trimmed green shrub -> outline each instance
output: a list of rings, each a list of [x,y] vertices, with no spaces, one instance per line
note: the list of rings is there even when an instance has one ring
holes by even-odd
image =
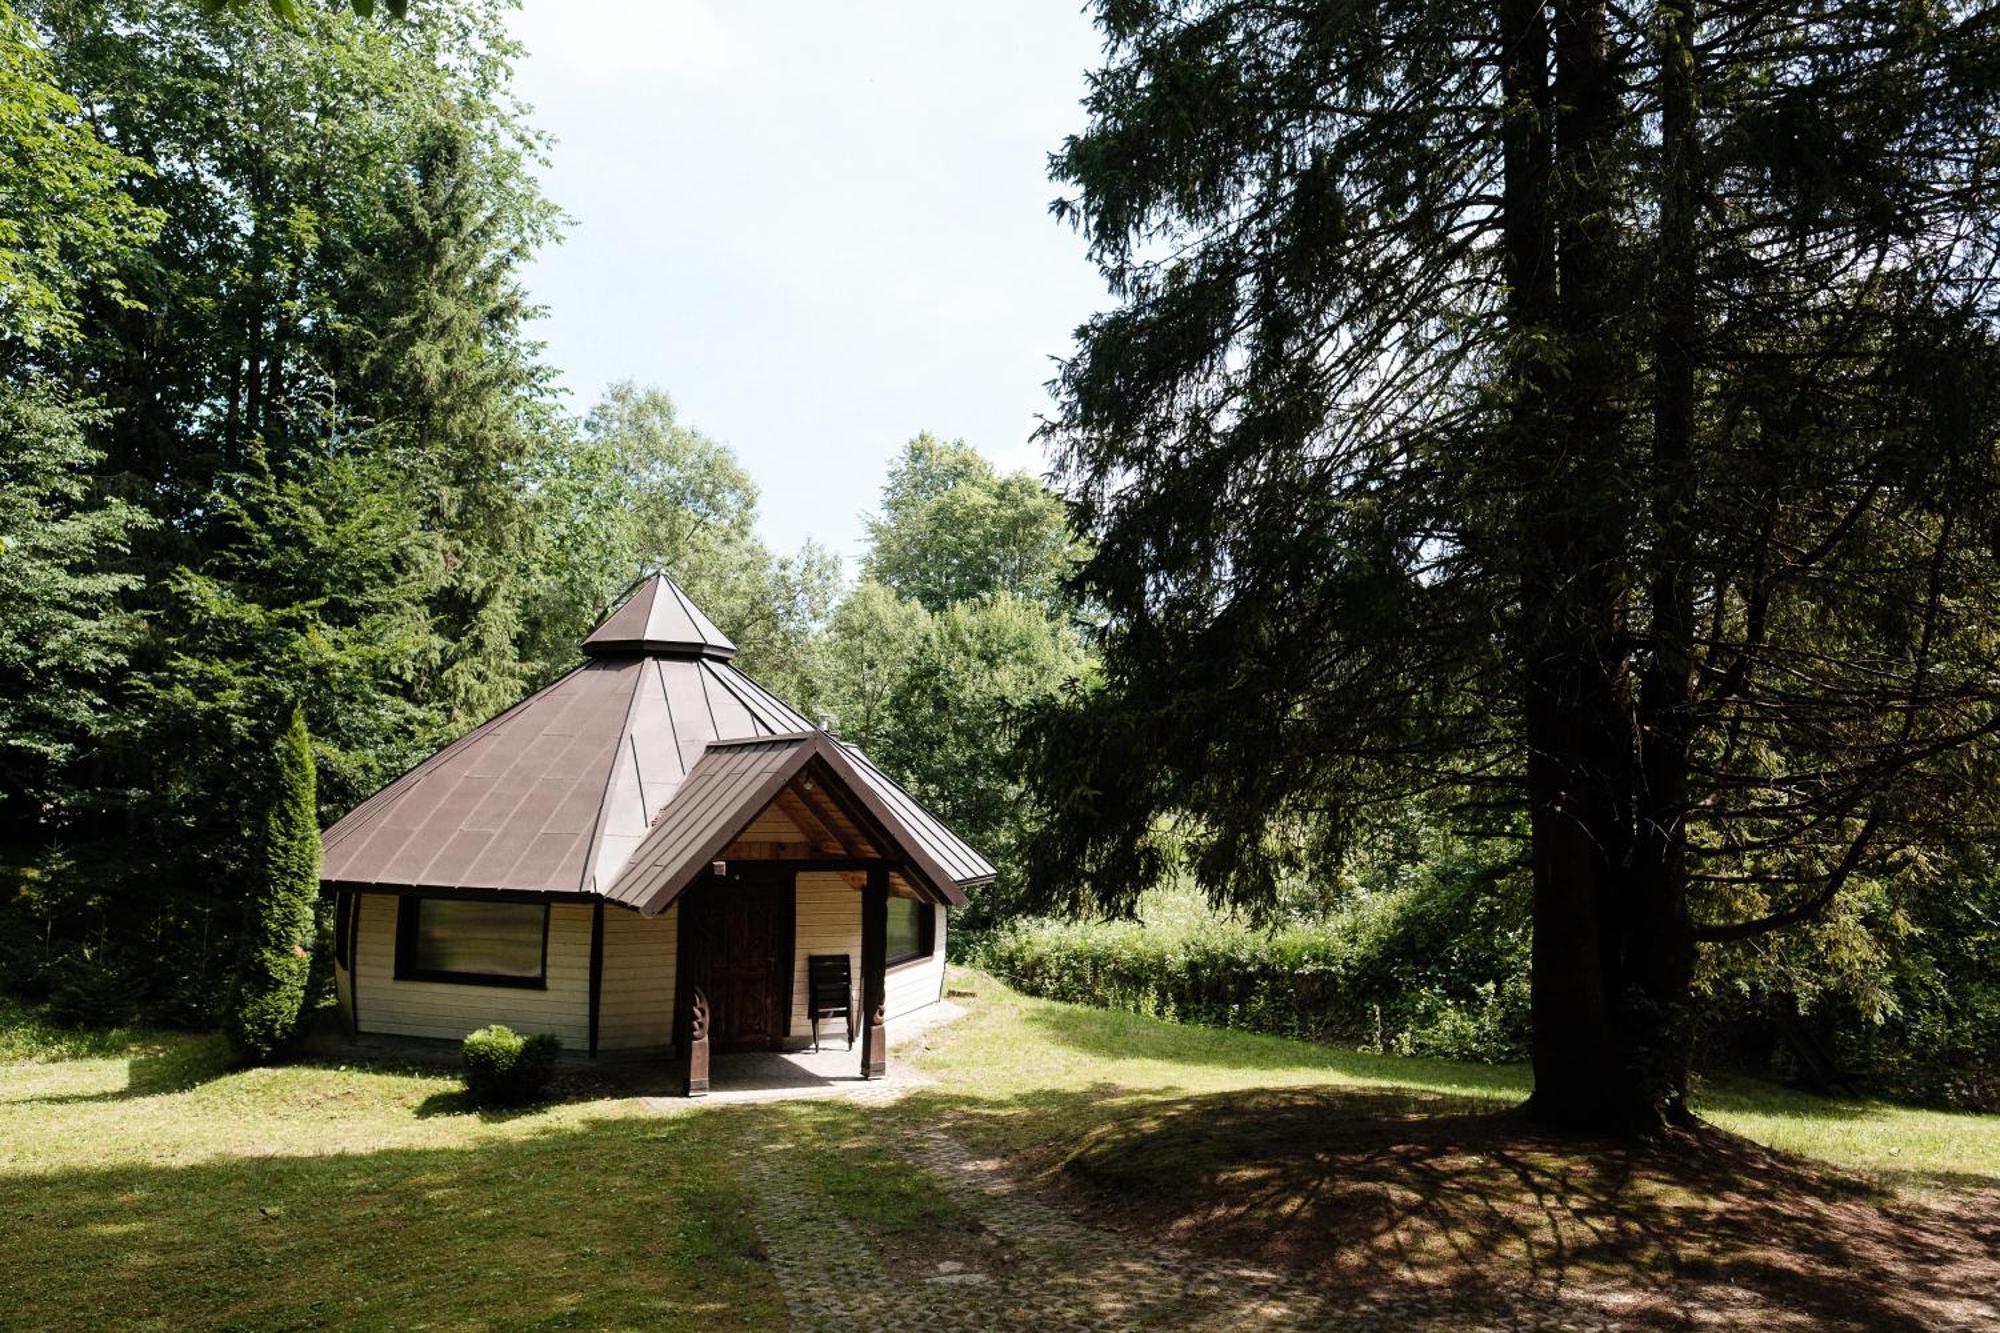
[[[230,1043],[241,1059],[260,1063],[272,1059],[296,1037],[308,990],[319,893],[320,844],[312,750],[302,711],[296,708],[277,746],[274,778],[254,866],[241,961],[225,1024]]]
[[[534,1034],[524,1037],[505,1026],[496,1024],[477,1030],[463,1040],[464,1083],[470,1100],[481,1106],[526,1106],[542,1099],[549,1087],[562,1042],[552,1034]]]

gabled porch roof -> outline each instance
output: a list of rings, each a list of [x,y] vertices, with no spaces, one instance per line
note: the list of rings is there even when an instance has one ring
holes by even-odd
[[[649,916],[665,911],[765,809],[789,794],[795,809],[803,793],[811,792],[831,803],[832,821],[853,828],[866,845],[853,860],[894,863],[916,897],[936,903],[962,906],[967,900],[959,885],[991,878],[994,870],[856,752],[818,728],[782,735],[710,742],[604,895]]]

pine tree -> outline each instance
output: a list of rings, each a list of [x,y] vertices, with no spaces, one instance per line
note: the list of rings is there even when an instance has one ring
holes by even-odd
[[[295,707],[275,750],[274,771],[248,903],[241,964],[226,1027],[233,1048],[249,1062],[268,1062],[291,1042],[298,1030],[307,998],[319,884],[320,845],[312,751],[303,711]]]

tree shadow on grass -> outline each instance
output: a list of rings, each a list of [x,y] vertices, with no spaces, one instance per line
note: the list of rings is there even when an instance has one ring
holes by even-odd
[[[1486,1101],[1433,1094],[1315,1087],[1179,1097],[1118,1096],[1112,1089],[1037,1095],[1006,1106],[932,1095],[928,1115],[978,1117],[988,1132],[1034,1139],[1015,1166],[1069,1192],[1104,1224],[1136,1228],[1167,1241],[1302,1271],[1323,1291],[1362,1302],[1388,1292],[1426,1292],[1479,1310],[1553,1299],[1633,1327],[1681,1327],[1700,1322],[1842,1329],[1965,1327],[2000,1318],[2000,1191],[1939,1206],[1888,1199],[1862,1181],[1709,1129],[1642,1145],[1553,1139]],[[1063,1131],[1008,1124],[1019,1115]]]

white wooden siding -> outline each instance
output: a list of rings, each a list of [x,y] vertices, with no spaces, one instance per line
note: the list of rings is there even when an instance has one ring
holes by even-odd
[[[676,970],[678,906],[649,919],[632,910],[608,904],[604,910],[604,936],[600,1001],[599,1051],[664,1048],[670,1044]]]
[[[808,872],[797,875],[796,943],[789,1036],[809,1037],[807,968],[810,955],[847,953],[856,987],[857,1022],[859,1018],[861,931],[861,893],[835,873]],[[944,951],[947,908],[936,907],[935,949],[929,958],[890,968],[886,979],[885,1016],[891,1020],[939,1000],[944,972]]]
[[[858,985],[860,974],[860,893],[837,874],[824,872],[801,872],[796,877],[795,951],[792,1004],[788,1035],[809,1036],[807,961],[811,955],[846,953],[850,959],[850,970]],[[859,1020],[859,996],[854,997]]]
[[[360,915],[355,964],[360,1032],[457,1040],[478,1027],[500,1022],[522,1033],[551,1032],[571,1051],[588,1050],[588,980],[592,908],[584,903],[557,903],[550,906],[545,990],[395,979],[396,896],[363,894],[356,903]]]
[[[339,968],[335,981],[345,1008],[356,984],[361,1032],[457,1040],[478,1027],[501,1022],[520,1032],[552,1032],[577,1054],[588,1050],[591,905],[579,903],[551,904],[546,990],[397,980],[394,973],[397,900],[393,895],[362,894],[355,903],[359,917],[353,976]],[[676,960],[678,908],[652,919],[607,903],[599,1016],[599,1052],[663,1049],[670,1043]],[[789,1036],[807,1037],[807,960],[813,954],[846,953],[859,990],[861,893],[838,874],[811,871],[797,876],[796,936]],[[886,979],[885,1013],[892,1020],[938,1001],[943,983],[947,909],[935,909],[935,950],[929,958],[891,968]]]
[[[790,817],[776,805],[775,800],[758,813],[736,840],[745,843],[802,843],[808,840],[806,835]]]

